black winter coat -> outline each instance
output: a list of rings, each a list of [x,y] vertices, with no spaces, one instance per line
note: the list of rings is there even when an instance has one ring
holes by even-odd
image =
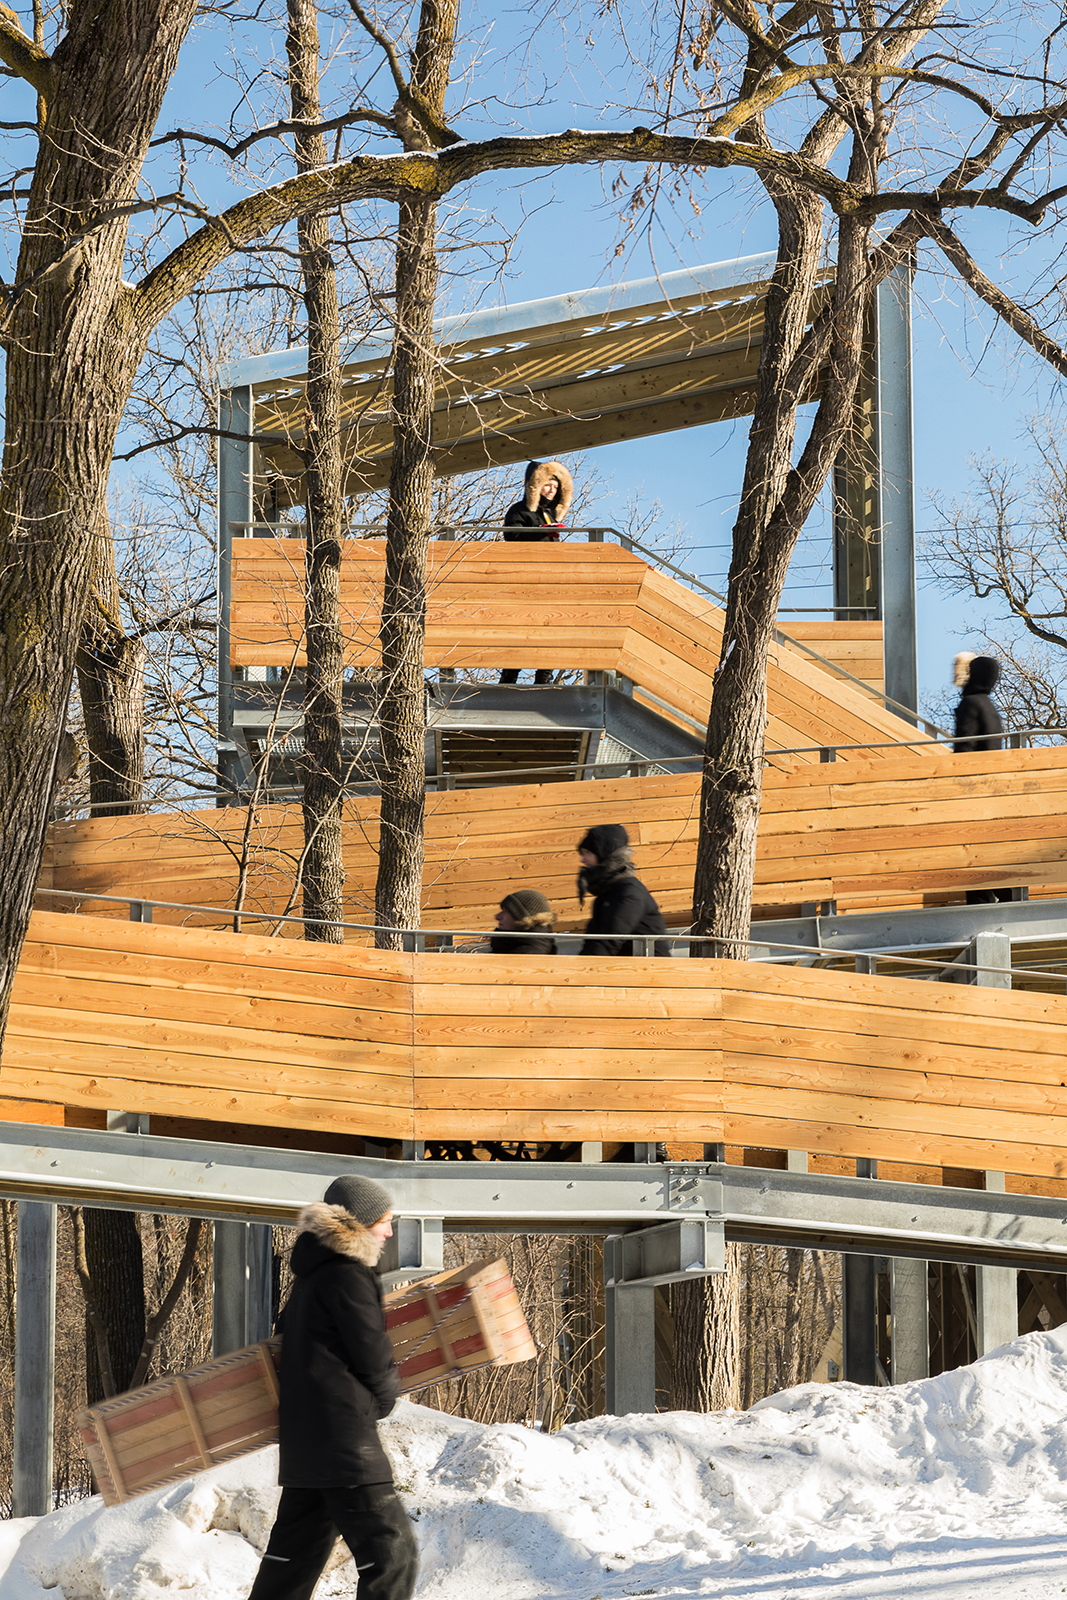
[[[953,748],[955,753],[964,753],[982,750],[1003,748],[1003,724],[996,706],[988,695],[983,693],[963,693],[957,705],[955,715],[955,736]]]
[[[296,1279],[281,1320],[282,1346],[279,1417],[280,1483],[286,1487],[333,1488],[392,1482],[392,1470],[378,1437],[376,1423],[392,1411],[400,1389],[391,1344],[385,1330],[380,1280],[373,1268],[379,1247],[343,1207],[317,1203],[306,1208],[300,1219],[301,1232],[292,1251],[291,1265]]]
[[[537,542],[558,541],[560,537],[560,529],[557,523],[555,510],[544,501],[540,502],[536,510],[530,511],[524,500],[514,503],[507,511],[504,518],[505,529],[503,536],[505,541]]]
[[[666,933],[665,922],[657,904],[649,891],[635,876],[629,860],[629,849],[618,850],[598,867],[584,869],[579,884],[594,891],[595,897],[592,916],[585,930],[587,934],[630,934],[657,935]],[[610,955],[633,956],[634,950],[631,939],[621,938],[586,940],[579,951],[579,955]],[[658,956],[670,956],[668,941],[657,941],[654,952]]]

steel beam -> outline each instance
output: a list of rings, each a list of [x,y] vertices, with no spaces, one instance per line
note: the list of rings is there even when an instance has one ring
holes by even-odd
[[[623,1235],[614,1240],[610,1271],[605,1265],[605,1283],[607,1287],[640,1286],[651,1287],[690,1280],[695,1277],[723,1272],[725,1265],[725,1240],[722,1220],[693,1219],[673,1222]]]
[[[291,1224],[304,1204],[320,1196],[339,1172],[372,1176],[393,1193],[397,1215],[440,1219],[450,1231],[528,1230],[610,1232],[688,1217],[722,1218],[727,1238],[826,1249],[1067,1271],[1067,1204],[1061,1199],[708,1163],[401,1162],[138,1135],[0,1123],[0,1197]]]
[[[751,953],[754,959],[779,959],[786,953],[772,949],[773,944],[798,945],[813,951],[842,952],[872,950],[910,952],[968,944],[981,933],[1005,933],[1015,942],[1067,936],[1067,899],[1032,902],[1005,902],[989,905],[946,907],[760,921],[753,924],[749,935],[756,942]]]
[[[56,1263],[56,1206],[48,1203],[19,1202],[18,1209],[13,1442],[13,1516],[18,1517],[41,1516],[52,1510]]]

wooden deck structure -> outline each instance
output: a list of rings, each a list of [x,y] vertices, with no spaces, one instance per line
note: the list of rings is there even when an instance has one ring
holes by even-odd
[[[773,257],[761,256],[674,272],[644,280],[438,319],[434,446],[438,473],[452,475],[538,456],[549,457],[744,415],[751,410]],[[261,460],[258,477],[268,474],[279,506],[303,500],[303,439],[307,351],[296,348],[242,360],[226,371],[225,383],[252,388],[252,426]],[[379,331],[370,330],[341,356],[344,447],[348,493],[378,488],[387,483],[391,448],[391,326],[386,322]],[[817,312],[833,272],[821,273],[810,311]]]
[[[1061,1066],[1067,999],[746,963],[400,954],[302,945],[208,931],[133,925],[38,913],[20,964],[0,1076],[0,1092],[95,1111],[118,1105],[224,1123],[238,1115],[265,1127],[339,1131],[383,1139],[696,1140],[1010,1172],[1048,1180],[1067,1175],[1067,1095]]]
[[[754,902],[755,916],[794,915],[804,903],[834,901],[841,911],[961,901],[967,889],[1026,885],[1032,893],[1067,894],[1067,748],[954,755],[939,763],[913,753],[815,765],[777,757],[767,769],[761,816]],[[697,835],[700,775],[688,774],[443,792],[427,796],[424,922],[432,928],[489,928],[503,892],[521,885],[538,887],[550,897],[566,929],[583,925],[575,890],[577,840],[592,822],[622,822],[630,833],[639,872],[674,924],[688,921]],[[84,894],[80,909],[121,919],[129,910],[92,899],[94,893],[223,907],[234,904],[242,849],[249,861],[244,904],[248,911],[283,912],[293,901],[293,869],[302,841],[300,808],[276,806],[248,816],[239,808],[62,823],[54,827],[41,886]],[[377,801],[350,800],[345,809],[346,912],[354,922],[371,920],[377,856]],[[226,926],[232,917],[159,908],[156,921]],[[79,903],[55,900],[56,911]]]
[[[606,670],[628,677],[656,710],[673,710],[705,726],[722,643],[723,613],[718,606],[616,544],[576,542],[561,545],[437,540],[431,546],[425,666],[459,671],[512,667]],[[786,640],[772,649],[768,690],[768,742],[772,748],[895,743],[924,736],[883,705],[879,694],[842,679]],[[303,665],[304,547],[302,539],[236,539],[232,546],[230,668],[274,667],[283,673]],[[385,543],[379,540],[352,540],[344,546],[340,592],[348,668],[373,670],[377,663]],[[871,647],[880,640],[880,624],[823,624],[809,648],[830,644],[836,666],[852,672],[851,661],[882,674]],[[928,744],[929,758],[940,759],[936,745]]]

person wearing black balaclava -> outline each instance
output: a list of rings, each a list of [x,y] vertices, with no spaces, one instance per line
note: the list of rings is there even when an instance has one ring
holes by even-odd
[[[983,656],[968,656],[964,653],[956,658],[954,681],[962,683],[960,698],[955,710],[954,753],[967,753],[1002,749],[1003,723],[991,696],[1000,676],[1000,665],[995,659]]]
[[[585,930],[587,935],[617,935],[621,937],[586,938],[579,952],[582,956],[613,955],[633,956],[633,941],[623,935],[663,935],[666,931],[663,916],[650,892],[634,873],[627,832],[621,825],[606,824],[590,827],[577,846],[582,865],[578,880],[579,901],[582,906],[589,891],[594,895],[593,914]],[[670,946],[666,940],[657,940],[655,951],[656,956],[670,956]]]
[[[955,754],[1003,749],[1003,722],[990,695],[1000,677],[1000,664],[993,658],[960,653],[954,662],[954,682],[962,688],[955,712],[954,742],[953,747]],[[967,889],[965,898],[968,905],[1009,902],[1014,896],[1011,888]]]

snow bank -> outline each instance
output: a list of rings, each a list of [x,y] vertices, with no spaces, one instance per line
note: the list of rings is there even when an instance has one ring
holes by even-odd
[[[1025,1338],[959,1372],[893,1389],[807,1385],[768,1399],[746,1413],[605,1418],[545,1435],[520,1427],[474,1425],[404,1402],[382,1430],[423,1550],[420,1595],[430,1600],[593,1600],[625,1595],[725,1595],[772,1600],[787,1596],[915,1596],[1025,1600],[1067,1593],[1067,1328]],[[247,1595],[274,1513],[276,1454],[267,1451],[109,1511],[95,1498],[34,1521],[0,1524],[0,1600],[238,1600]],[[317,1591],[319,1600],[354,1593],[354,1575],[341,1549]]]

